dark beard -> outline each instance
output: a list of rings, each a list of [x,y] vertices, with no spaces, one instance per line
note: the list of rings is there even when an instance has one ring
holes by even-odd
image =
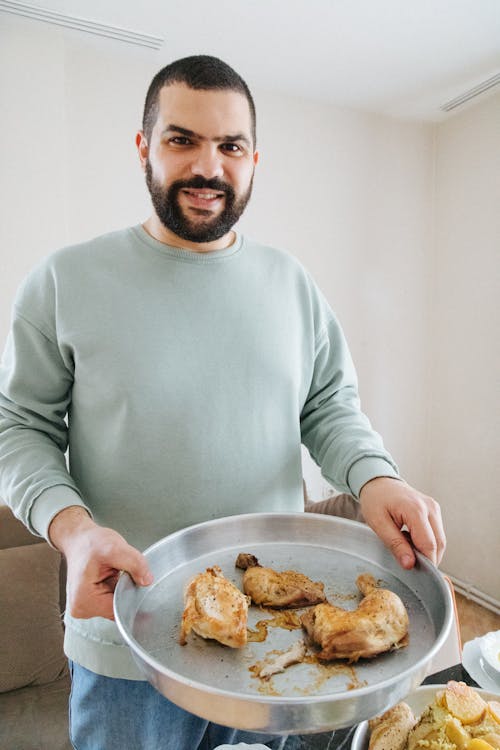
[[[179,237],[190,242],[203,243],[214,241],[219,239],[228,233],[241,216],[251,196],[253,181],[253,175],[246,193],[237,197],[231,185],[217,178],[207,180],[199,175],[189,180],[178,180],[174,182],[166,189],[153,179],[151,166],[148,159],[146,166],[146,182],[156,214],[164,226]],[[178,194],[183,188],[192,189],[211,189],[215,191],[223,191],[225,195],[225,203],[222,212],[216,216],[196,223],[192,222],[184,215],[178,201]]]

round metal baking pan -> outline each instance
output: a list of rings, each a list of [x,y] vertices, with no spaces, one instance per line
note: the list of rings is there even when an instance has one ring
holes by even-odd
[[[364,524],[335,517],[309,513],[270,513],[242,515],[213,520],[183,529],[157,542],[144,552],[156,580],[148,588],[136,587],[127,573],[121,576],[115,591],[115,620],[140,669],[155,688],[178,706],[210,721],[244,730],[281,734],[322,732],[356,724],[386,710],[414,690],[427,675],[431,661],[447,637],[452,623],[452,604],[449,589],[438,570],[419,554],[417,566],[409,572],[401,568],[371,529]],[[177,643],[183,608],[183,589],[192,576],[218,564],[226,577],[241,588],[242,571],[234,567],[239,552],[256,554],[262,565],[280,570],[295,569],[324,584],[327,597],[335,605],[354,610],[359,602],[355,581],[360,573],[368,572],[402,598],[410,617],[409,646],[350,666],[343,660],[326,665],[302,663],[294,665],[267,681],[256,678],[250,668],[273,652],[285,650],[301,637],[301,631],[268,626],[266,641],[249,643],[243,649],[232,649],[191,634],[185,647]],[[252,606],[249,612],[248,628],[253,629],[258,621],[272,619],[272,613]]]

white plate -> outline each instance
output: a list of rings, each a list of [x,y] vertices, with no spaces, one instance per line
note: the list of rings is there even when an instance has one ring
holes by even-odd
[[[481,638],[477,638],[464,644],[463,648],[462,661],[463,665],[472,678],[483,688],[500,694],[500,673],[495,674],[494,670],[490,667],[481,654]]]
[[[487,668],[496,679],[500,679],[500,630],[487,633],[479,639],[479,642],[481,654],[485,661]]]
[[[420,717],[425,708],[433,702],[436,693],[440,690],[445,689],[446,685],[429,685],[421,686],[402,700],[409,705],[416,717]],[[354,733],[351,745],[351,750],[367,750],[369,742],[369,733],[368,722],[364,721],[358,725]],[[493,700],[498,700],[500,689],[495,692],[491,692],[478,688],[474,688],[477,693],[486,701]]]

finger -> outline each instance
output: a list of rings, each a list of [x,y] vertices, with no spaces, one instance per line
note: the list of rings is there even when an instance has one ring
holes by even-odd
[[[370,523],[371,527],[379,537],[383,543],[391,552],[401,566],[406,569],[410,569],[415,565],[416,559],[413,549],[407,537],[394,521],[389,514],[383,521]]]
[[[131,577],[136,585],[146,586],[151,584],[154,580],[145,556],[132,546],[126,545],[115,557],[114,564],[117,569],[126,571]]]
[[[413,522],[407,522],[408,529],[414,546],[419,552],[427,558],[435,565],[437,565],[437,541],[435,532],[428,515],[423,517],[420,514]]]
[[[435,508],[432,509],[429,514],[429,522],[433,530],[436,541],[436,552],[437,566],[441,562],[446,548],[446,537],[443,524],[441,512],[439,505],[435,502]]]
[[[426,509],[427,517],[421,519],[421,522],[414,534],[414,541],[419,550],[437,566],[442,560],[446,547],[446,539],[440,505],[433,498],[424,496],[423,497]]]
[[[412,546],[403,532],[398,531],[396,527],[394,532],[385,544],[390,550],[397,561],[405,569],[409,569],[413,568],[416,562],[416,557]]]

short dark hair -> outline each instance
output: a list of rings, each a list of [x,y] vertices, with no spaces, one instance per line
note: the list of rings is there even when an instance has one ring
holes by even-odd
[[[229,90],[238,92],[244,95],[248,101],[250,112],[253,143],[256,144],[256,114],[254,101],[246,83],[236,71],[217,57],[206,55],[196,55],[183,58],[175,61],[161,69],[154,77],[149,87],[146,97],[143,116],[143,130],[149,142],[151,133],[158,116],[158,103],[160,91],[163,87],[175,83],[182,83],[195,90]]]

